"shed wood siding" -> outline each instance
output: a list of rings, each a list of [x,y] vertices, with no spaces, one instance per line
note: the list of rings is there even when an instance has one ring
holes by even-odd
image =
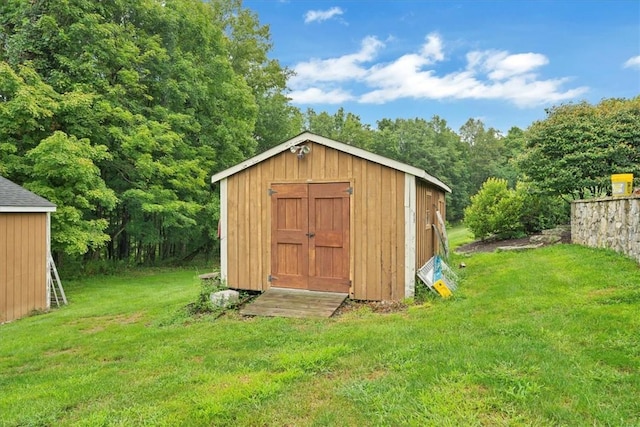
[[[227,230],[227,282],[230,287],[255,290],[267,290],[270,285],[267,278],[270,273],[271,259],[271,200],[267,190],[272,183],[319,182],[350,182],[354,190],[350,203],[350,252],[349,261],[352,284],[351,298],[369,300],[395,300],[404,298],[404,242],[405,236],[404,221],[404,191],[405,173],[322,145],[308,142],[312,152],[300,160],[292,153],[285,151],[227,178],[228,221]]]
[[[437,224],[436,211],[439,211],[443,219],[446,217],[445,206],[445,196],[443,192],[419,180],[416,186],[416,269],[424,265],[438,250],[438,238],[433,229],[433,224]]]
[[[46,213],[0,213],[0,322],[8,321],[22,317],[34,310],[47,308],[46,281],[46,258],[47,254]]]

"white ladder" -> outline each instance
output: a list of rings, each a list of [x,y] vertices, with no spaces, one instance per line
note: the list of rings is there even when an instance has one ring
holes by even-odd
[[[50,300],[51,303],[55,303],[57,307],[60,307],[61,303],[68,304],[66,296],[63,288],[61,282],[58,272],[51,254],[48,254],[48,258],[47,261],[49,266],[48,270],[47,279],[47,288],[49,292]]]

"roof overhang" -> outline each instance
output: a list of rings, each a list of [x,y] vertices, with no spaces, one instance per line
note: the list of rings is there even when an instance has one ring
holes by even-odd
[[[216,174],[211,177],[211,183],[213,184],[235,174],[251,167],[292,147],[309,141],[329,147],[345,153],[407,173],[426,182],[436,186],[445,191],[451,193],[451,189],[440,180],[432,176],[423,170],[386,157],[375,154],[357,147],[346,144],[309,132],[304,132],[299,135],[292,138],[262,153],[223,171]]]
[[[24,213],[47,212],[56,212],[56,206],[48,207],[41,207],[35,206],[31,207],[27,206],[28,207],[22,206],[0,206],[0,213]]]

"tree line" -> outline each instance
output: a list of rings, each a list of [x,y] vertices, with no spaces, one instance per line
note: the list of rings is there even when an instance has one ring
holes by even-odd
[[[544,144],[553,139],[572,147],[566,126],[576,119],[582,132],[590,132],[602,142],[594,143],[589,155],[575,145],[574,161],[600,161],[594,157],[609,139],[627,131],[614,150],[607,151],[609,167],[622,159],[638,168],[638,100],[612,100],[604,106],[562,106],[549,110],[549,117],[525,131],[514,127],[505,135],[473,118],[455,132],[443,118],[381,119],[375,129],[341,108],[333,114],[311,110],[302,111],[288,103],[286,82],[293,72],[269,56],[272,46],[269,31],[252,11],[243,8],[241,0],[118,0],[100,3],[91,0],[47,1],[10,0],[0,3],[0,174],[58,204],[52,223],[52,246],[57,255],[139,263],[189,259],[199,254],[215,252],[219,204],[218,195],[210,190],[208,177],[297,134],[305,129],[424,169],[454,189],[448,200],[447,220],[460,222],[470,199],[489,177],[503,178],[513,185],[523,176],[554,186],[553,176],[542,164],[556,159],[556,151]],[[625,125],[599,112],[607,109],[622,114]],[[585,176],[580,185],[591,187],[597,184]],[[564,175],[576,176],[576,170],[565,170]],[[591,129],[589,123],[597,118],[597,126]]]

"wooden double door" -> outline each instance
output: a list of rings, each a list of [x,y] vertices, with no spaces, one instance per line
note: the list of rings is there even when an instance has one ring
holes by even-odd
[[[352,193],[350,183],[294,183],[290,184],[273,184],[270,189],[272,201],[271,260],[271,286],[333,292],[349,292],[350,285],[349,274],[349,251],[350,197]]]

